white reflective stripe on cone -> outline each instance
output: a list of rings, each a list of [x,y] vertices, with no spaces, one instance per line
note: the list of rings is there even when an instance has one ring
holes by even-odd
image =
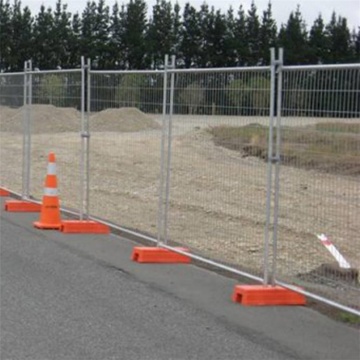
[[[55,175],[56,173],[56,163],[49,163],[47,169],[47,174],[50,175]]]
[[[49,196],[56,196],[58,195],[58,191],[57,188],[45,188],[44,191],[44,195]]]

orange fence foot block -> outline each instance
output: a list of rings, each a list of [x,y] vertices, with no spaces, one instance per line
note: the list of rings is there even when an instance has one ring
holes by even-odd
[[[235,302],[241,303],[242,305],[255,306],[289,305],[305,305],[306,301],[305,296],[294,291],[278,286],[254,285],[241,285],[239,286],[235,286],[233,294],[232,299]]]
[[[10,192],[6,189],[4,188],[0,188],[0,196],[2,197],[6,197],[10,196]]]
[[[158,247],[134,247],[132,255],[132,260],[136,262],[143,263],[190,263],[191,259],[188,256],[176,253],[167,249],[162,248]],[[179,250],[184,251],[188,251],[188,249],[182,248],[176,248]]]
[[[61,226],[60,231],[66,233],[87,233],[104,234],[108,234],[110,233],[110,229],[107,225],[93,221],[87,220],[67,220],[61,222]]]
[[[18,200],[7,200],[5,203],[4,207],[6,211],[11,212],[40,212],[41,210],[41,204],[34,203],[26,201]]]

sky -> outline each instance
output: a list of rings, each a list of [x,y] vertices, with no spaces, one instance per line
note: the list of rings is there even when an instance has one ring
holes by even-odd
[[[297,6],[300,5],[300,11],[309,30],[317,16],[321,13],[325,23],[329,22],[333,11],[338,15],[345,17],[348,21],[348,25],[351,30],[360,26],[360,0],[271,0],[273,16],[280,28],[281,23],[286,23],[291,11],[295,11]],[[244,0],[240,1],[232,0],[207,0],[205,1],[210,7],[213,6],[216,10],[220,9],[224,13],[232,6],[236,12],[241,4],[246,12],[250,7],[252,0]],[[28,6],[33,14],[37,14],[42,4],[48,7],[55,7],[56,0],[21,0],[22,6]],[[81,14],[85,7],[88,0],[62,0],[63,4],[68,4],[68,10],[73,14],[77,12]],[[197,9],[199,9],[204,0],[178,0],[178,2],[182,10],[187,2],[188,2]],[[258,14],[262,14],[262,11],[266,9],[269,0],[254,0],[258,10]],[[148,7],[148,12],[151,13],[153,5],[156,3],[156,0],[147,1]],[[106,0],[106,4],[111,8],[116,0]],[[130,1],[124,0],[117,0],[119,5]],[[171,0],[173,4],[176,0]]]

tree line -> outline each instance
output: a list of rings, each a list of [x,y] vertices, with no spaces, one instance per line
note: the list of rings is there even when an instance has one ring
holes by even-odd
[[[177,3],[164,0],[157,0],[149,15],[145,0],[131,0],[127,3],[120,5],[116,2],[110,7],[102,0],[88,1],[82,13],[71,14],[67,9],[67,5],[58,0],[54,8],[42,6],[37,14],[32,14],[30,8],[22,6],[21,1],[0,0],[0,70],[8,72],[23,71],[25,60],[32,59],[34,67],[44,70],[60,67],[64,69],[78,67],[81,56],[92,59],[92,67],[96,69],[157,69],[163,66],[164,54],[176,54],[177,67],[222,67],[266,65],[270,62],[270,47],[283,47],[285,51],[285,64],[350,63],[360,61],[360,26],[356,29],[349,29],[346,18],[334,13],[327,24],[320,14],[308,29],[299,7],[291,12],[286,23],[278,25],[274,19],[270,2],[265,10],[260,12],[253,1],[249,10],[245,11],[242,5],[236,10],[230,7],[226,14],[204,3],[198,10],[187,2],[182,10]]]

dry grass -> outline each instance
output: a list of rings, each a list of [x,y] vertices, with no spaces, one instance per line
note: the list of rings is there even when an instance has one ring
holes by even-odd
[[[282,139],[281,148],[281,161],[283,165],[298,167],[341,175],[360,175],[360,159],[359,155],[360,151],[360,124],[352,124],[328,122],[310,126],[293,128],[287,127],[283,128],[281,132]],[[244,156],[255,156],[265,160],[268,158],[268,147],[269,127],[252,124],[241,127],[230,127],[224,126],[214,127],[209,130],[213,136],[215,144],[234,150],[242,152]]]

